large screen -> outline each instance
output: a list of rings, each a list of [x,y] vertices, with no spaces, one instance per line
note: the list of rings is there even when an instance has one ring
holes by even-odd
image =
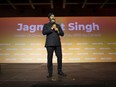
[[[61,39],[62,46],[63,60],[64,63],[68,63],[87,62],[116,62],[116,17],[56,17],[56,22],[61,25],[61,27],[63,30],[65,34]],[[46,36],[42,35],[43,24],[48,23],[49,21],[47,17],[10,17],[6,18],[0,18],[0,63],[46,63],[47,61],[47,55],[46,48],[44,47]],[[53,58],[53,62],[57,62],[57,58],[54,52]]]

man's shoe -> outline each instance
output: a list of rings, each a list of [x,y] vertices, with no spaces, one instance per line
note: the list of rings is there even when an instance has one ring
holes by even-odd
[[[46,77],[49,78],[53,77],[52,76],[52,74],[50,74]]]
[[[58,75],[66,77],[67,75],[66,74],[62,72],[58,72]]]

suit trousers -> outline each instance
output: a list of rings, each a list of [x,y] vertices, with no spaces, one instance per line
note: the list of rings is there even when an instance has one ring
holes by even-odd
[[[46,47],[47,49],[47,63],[48,73],[51,74],[53,73],[53,64],[52,62],[53,58],[53,54],[55,50],[55,54],[57,58],[57,68],[58,72],[62,72],[62,51],[61,46],[48,46]]]

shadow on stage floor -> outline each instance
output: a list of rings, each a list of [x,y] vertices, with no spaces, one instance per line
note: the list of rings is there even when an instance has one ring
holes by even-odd
[[[36,64],[1,64],[0,81],[0,87],[47,87],[73,87],[71,86],[76,87],[116,87],[116,63],[68,63],[64,63],[63,66],[63,70],[67,75],[67,77],[62,77],[57,75],[57,64],[54,63],[54,68],[53,77],[49,79],[45,77],[47,76],[47,70],[46,63],[40,63]]]

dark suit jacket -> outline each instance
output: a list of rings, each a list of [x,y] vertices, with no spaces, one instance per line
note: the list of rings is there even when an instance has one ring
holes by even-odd
[[[60,36],[64,36],[64,34],[63,30],[62,30],[60,25],[58,24],[56,24],[57,29],[58,27],[59,32],[56,31],[51,29],[52,25],[52,23],[48,22],[50,23],[44,24],[42,32],[44,36],[45,34],[46,36],[46,38],[45,47],[50,46],[61,46]]]

